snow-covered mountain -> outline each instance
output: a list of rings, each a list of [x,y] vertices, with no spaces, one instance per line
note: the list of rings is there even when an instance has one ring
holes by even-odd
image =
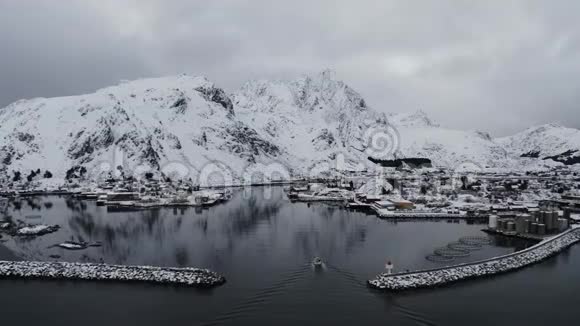
[[[275,163],[292,172],[307,173],[321,162],[339,162],[334,167],[352,169],[373,165],[367,158],[384,159],[419,157],[430,159],[435,166],[455,167],[468,161],[482,167],[517,168],[547,156],[562,155],[574,156],[580,145],[580,131],[553,125],[533,128],[512,137],[494,139],[485,132],[452,130],[440,127],[422,112],[410,114],[384,114],[370,107],[358,93],[328,71],[287,81],[249,81],[231,96],[204,77],[178,76],[137,80],[102,89],[90,94],[66,97],[20,100],[0,110],[0,173],[10,174],[14,171],[48,170],[58,176],[85,168],[91,173],[103,170],[103,165],[114,171],[119,164],[126,170],[162,170],[169,166],[185,168],[180,174],[191,177],[205,173],[208,165],[219,165],[238,177],[248,171],[263,171],[265,165]]]
[[[513,167],[516,163],[506,150],[487,133],[479,131],[465,131],[442,128],[426,116],[422,111],[411,114],[398,114],[392,115],[388,118],[400,133],[400,157],[423,157],[431,159],[434,165],[453,168],[466,163],[476,167],[484,168],[488,167],[501,168]]]
[[[511,153],[524,159],[527,158],[531,160],[536,159],[540,159],[546,161],[558,162],[568,165],[580,163],[580,130],[572,128],[567,128],[556,123],[542,125],[531,127],[515,135],[498,139],[498,143],[505,147]]]
[[[173,162],[187,169],[199,170],[209,162],[217,160],[241,167],[253,162],[258,158],[286,159],[287,154],[276,145],[261,137],[254,129],[235,118],[232,102],[225,92],[204,78],[185,76],[138,80],[99,90],[92,94],[48,99],[41,98],[19,101],[0,110],[0,159],[5,169],[26,172],[37,169],[48,170],[60,177],[74,166],[85,166],[89,172],[100,171],[103,164],[113,170],[120,164],[126,168],[158,169]],[[184,174],[196,173],[187,170]]]
[[[371,144],[373,137],[377,137],[373,132],[389,131],[386,115],[369,108],[364,100],[357,92],[341,81],[335,80],[331,71],[325,71],[313,77],[308,76],[289,81],[256,81],[247,83],[232,96],[237,117],[245,123],[254,127],[270,141],[279,145],[281,149],[293,155],[301,162],[305,162],[307,167],[320,161],[333,160],[341,153],[344,160],[344,167],[355,168],[359,163],[366,164],[368,156],[392,156],[394,148],[389,148],[389,144],[380,143],[384,148]],[[395,142],[390,139],[384,139],[391,143]]]
[[[247,83],[232,97],[237,117],[266,135],[270,141],[303,160],[323,160],[334,157],[339,153],[344,153],[346,166],[355,166],[359,163],[368,163],[368,156],[380,159],[405,158],[429,158],[436,165],[452,168],[464,162],[476,163],[482,167],[511,167],[514,163],[502,146],[498,144],[487,134],[482,132],[453,130],[442,128],[427,117],[425,113],[420,111],[412,114],[393,114],[385,115],[370,107],[360,95],[343,82],[335,80],[331,72],[327,71],[313,77],[304,77],[290,81],[260,81]]]

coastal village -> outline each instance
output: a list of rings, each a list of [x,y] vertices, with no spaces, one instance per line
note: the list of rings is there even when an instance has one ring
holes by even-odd
[[[461,173],[428,167],[427,169],[384,169],[373,172],[343,172],[316,178],[297,177],[291,180],[271,180],[255,186],[283,186],[287,198],[292,202],[320,202],[353,210],[362,210],[381,219],[392,219],[397,221],[435,219],[477,221],[486,225],[484,232],[501,236],[521,238],[542,243],[549,239],[552,244],[545,254],[528,253],[525,260],[531,263],[539,260],[578,240],[575,224],[580,220],[580,178],[576,172],[565,169],[528,173],[468,172]],[[194,207],[203,209],[228,201],[236,189],[248,185],[200,185],[188,180],[172,180],[166,177],[150,177],[144,180],[136,180],[132,178],[112,178],[99,182],[89,182],[85,180],[69,179],[64,184],[48,186],[46,182],[25,180],[14,181],[0,190],[2,205],[32,196],[69,195],[77,200],[95,201],[97,206],[105,206],[108,212],[118,212],[157,209],[164,207]],[[438,249],[425,259],[449,265],[456,257],[463,257],[487,244],[488,239],[484,237],[465,237],[447,247]],[[35,224],[4,219],[0,221],[0,235],[18,237],[33,237],[58,231],[59,225]],[[424,283],[424,277],[413,276],[418,284],[404,286],[399,282],[401,273],[392,274],[392,265],[387,273],[369,282],[369,286],[381,289],[402,289],[441,283],[441,277],[430,283]],[[57,245],[68,250],[80,250],[100,243],[66,241]],[[209,271],[204,271],[216,286],[225,282],[225,278]],[[13,263],[10,268],[4,263],[0,268],[11,275],[22,274]],[[524,264],[518,264],[493,269],[499,272]],[[551,238],[567,234],[564,240],[554,242]],[[490,274],[487,269],[475,268],[478,274]],[[179,283],[199,285],[197,281],[184,281],[180,279]],[[473,277],[473,273],[466,273],[466,277]],[[62,275],[56,271],[50,275]],[[94,278],[109,278],[101,275]],[[564,245],[554,247],[554,243]]]
[[[321,202],[344,206],[345,208],[368,211],[383,219],[485,219],[489,222],[486,231],[507,236],[513,236],[539,240],[552,234],[565,231],[570,225],[580,221],[580,176],[577,172],[566,169],[555,169],[551,171],[518,173],[476,172],[458,172],[435,168],[422,169],[383,169],[378,172],[336,172],[331,176],[312,178],[296,177],[290,180],[268,180],[258,186],[283,186],[289,200],[296,202]],[[131,178],[113,178],[100,182],[75,179],[68,179],[61,184],[53,183],[48,187],[41,181],[31,181],[23,180],[6,183],[0,189],[0,197],[5,200],[31,196],[54,195],[67,195],[83,200],[94,200],[97,206],[106,206],[108,211],[125,211],[151,209],[163,207],[209,207],[228,201],[236,188],[259,185],[242,183],[226,185],[198,185],[190,179],[173,181],[166,177],[155,178],[151,176],[142,181]]]

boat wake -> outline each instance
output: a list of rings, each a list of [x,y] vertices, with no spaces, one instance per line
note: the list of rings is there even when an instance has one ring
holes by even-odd
[[[281,278],[273,284],[258,291],[238,304],[234,306],[229,310],[204,323],[200,324],[205,326],[214,325],[220,325],[226,322],[239,319],[250,314],[258,309],[261,304],[271,301],[274,296],[282,294],[290,287],[299,281],[305,278],[312,268],[312,264],[308,263],[303,265],[296,269],[283,274]]]
[[[327,268],[337,273],[342,276],[349,281],[349,282],[357,287],[364,288],[366,288],[366,281],[359,279],[354,273],[330,264],[326,264]]]
[[[349,287],[357,291],[367,291],[366,281],[360,278],[354,273],[334,265],[328,262],[324,262],[320,265],[316,265],[311,261],[285,273],[274,283],[266,287],[259,290],[250,296],[245,298],[239,303],[227,310],[200,324],[205,326],[214,325],[220,325],[230,323],[239,323],[241,319],[250,317],[265,305],[273,301],[276,296],[281,296],[286,295],[289,290],[293,288],[297,288],[297,284],[310,278],[313,283],[306,283],[303,285],[309,287],[322,281],[312,279],[312,272],[329,272],[330,278],[325,277],[324,279],[334,283],[337,279],[331,276],[333,274],[346,281]],[[389,303],[401,317],[417,325],[432,326],[436,325],[423,315],[400,305],[394,302]],[[326,281],[323,281],[323,287],[327,286]],[[299,288],[297,291],[302,292]],[[382,292],[380,295],[385,296]],[[345,291],[344,287],[341,291]],[[345,297],[341,295],[337,297]]]
[[[395,304],[395,311],[399,313],[405,318],[411,319],[412,321],[418,325],[427,326],[434,326],[438,325],[431,321],[425,316],[424,315],[412,310],[398,304]]]

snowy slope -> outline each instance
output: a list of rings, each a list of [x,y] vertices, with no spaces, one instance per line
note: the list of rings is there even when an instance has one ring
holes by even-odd
[[[431,159],[436,166],[453,168],[466,163],[473,164],[482,168],[489,167],[513,167],[516,163],[506,150],[487,133],[478,131],[465,131],[442,128],[427,117],[422,111],[412,114],[398,114],[389,116],[391,123],[398,129],[400,136],[400,152],[402,157],[423,157]]]
[[[344,168],[354,168],[362,164],[367,164],[367,157],[379,155],[389,156],[393,154],[388,144],[382,144],[385,148],[371,146],[374,131],[389,131],[386,115],[369,108],[362,97],[358,93],[341,81],[335,80],[331,71],[325,71],[313,77],[308,76],[289,81],[253,81],[246,84],[232,96],[237,117],[267,136],[270,141],[279,145],[281,149],[295,156],[297,165],[305,168],[320,161],[335,160],[340,154],[344,159]]]
[[[502,144],[506,149],[514,154],[523,158],[534,159],[542,159],[559,162],[566,164],[580,163],[580,130],[572,128],[567,128],[555,123],[531,127],[515,135],[498,139],[498,143]]]
[[[175,162],[179,163],[181,170],[188,169],[187,173],[194,173],[213,160],[228,162],[230,166],[241,167],[253,163],[260,158],[276,158],[284,161],[286,154],[275,145],[263,139],[250,127],[235,119],[232,103],[226,93],[204,78],[184,76],[138,80],[99,90],[93,94],[47,99],[42,98],[16,102],[0,111],[0,159],[6,170],[19,170],[24,172],[39,169],[52,171],[55,175],[62,176],[69,168],[79,165],[86,166],[91,174],[105,164],[114,170],[119,164],[130,170],[151,168],[156,170]]]
[[[289,173],[308,173],[323,163],[329,168],[356,169],[374,166],[367,158],[384,159],[419,157],[431,159],[434,165],[453,168],[468,162],[483,168],[525,168],[531,165],[561,165],[577,155],[580,148],[580,131],[553,125],[532,128],[511,137],[494,139],[484,132],[446,129],[436,124],[422,112],[410,114],[384,114],[370,107],[358,93],[327,70],[319,74],[285,81],[251,81],[230,96],[203,77],[177,76],[137,80],[102,89],[91,94],[46,99],[42,98],[18,101],[0,110],[0,173],[10,174],[14,171],[47,170],[62,178],[73,167],[86,167],[91,178],[105,170],[116,171],[117,165],[131,171],[165,170],[169,167],[179,170],[179,176],[196,178],[213,174],[207,167],[217,166],[239,179],[246,173],[268,173],[274,170],[285,170]],[[545,157],[559,155],[555,159],[541,160]]]
[[[367,105],[363,98],[346,84],[335,79],[331,72],[325,71],[318,75],[304,77],[289,81],[259,81],[247,83],[233,96],[236,115],[245,122],[268,135],[270,140],[305,161],[322,160],[335,157],[337,153],[345,153],[352,166],[358,163],[368,164],[368,157],[387,159],[407,157],[430,158],[436,166],[454,167],[465,162],[475,162],[482,167],[510,167],[515,163],[507,154],[503,147],[495,142],[489,135],[481,132],[453,130],[442,128],[433,122],[422,112],[411,114],[382,114]]]

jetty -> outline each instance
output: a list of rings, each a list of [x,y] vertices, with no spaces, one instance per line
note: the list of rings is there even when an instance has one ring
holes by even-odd
[[[205,288],[214,287],[225,283],[225,277],[206,269],[144,266],[130,266],[88,263],[52,262],[28,261],[0,261],[0,279],[5,278],[73,280],[108,281],[133,282],[142,282],[164,284],[170,284]]]
[[[485,218],[478,216],[470,216],[465,214],[461,214],[441,212],[419,211],[379,211],[375,210],[379,218],[386,219],[470,219]]]
[[[368,286],[375,289],[391,291],[399,291],[412,289],[436,287],[463,280],[503,273],[519,269],[542,261],[558,253],[576,243],[580,241],[580,227],[574,226],[574,227],[555,236],[546,239],[531,247],[517,252],[480,261],[441,268],[410,272],[390,274],[382,274],[367,282]]]
[[[15,197],[26,197],[47,196],[53,196],[72,195],[74,192],[67,190],[27,190],[25,191],[0,191],[0,197],[10,198]]]

